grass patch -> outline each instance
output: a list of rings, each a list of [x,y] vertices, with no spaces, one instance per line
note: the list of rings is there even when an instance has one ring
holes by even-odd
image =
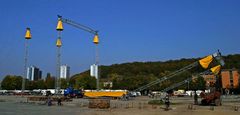
[[[0,102],[6,102],[6,100],[0,99]]]
[[[149,103],[147,104],[154,105],[165,105],[165,102],[161,100],[151,100],[147,102]],[[170,102],[170,105],[178,105],[180,103],[174,103]]]
[[[161,100],[151,100],[147,102],[149,103],[147,104],[154,105],[164,105],[165,103]]]

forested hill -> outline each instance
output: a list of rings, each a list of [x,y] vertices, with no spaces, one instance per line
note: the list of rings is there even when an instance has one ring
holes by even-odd
[[[141,85],[148,83],[153,80],[159,78],[163,77],[163,76],[168,74],[171,72],[175,71],[196,61],[200,59],[198,58],[193,58],[191,59],[170,60],[169,61],[161,62],[134,62],[130,63],[116,64],[108,66],[102,66],[100,67],[100,71],[101,81],[112,81],[114,84],[114,88],[128,88],[133,89]],[[225,65],[222,69],[231,69],[233,68],[240,69],[240,54],[234,54],[236,55],[231,55],[223,56],[224,62],[225,60]],[[203,70],[200,66],[192,69],[186,72],[185,72],[174,79],[174,81],[168,81],[171,82],[176,82],[184,79],[191,76],[193,74],[203,71]],[[72,76],[72,80],[74,80],[79,77],[84,76],[89,76],[89,70],[82,73]]]

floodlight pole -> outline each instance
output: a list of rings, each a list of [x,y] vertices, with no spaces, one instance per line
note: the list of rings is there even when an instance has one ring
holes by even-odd
[[[99,59],[98,54],[98,44],[95,44],[95,51],[96,49],[95,54],[95,61],[96,65],[98,68],[96,75],[96,83],[97,87],[96,85],[97,90],[99,90],[99,79],[100,78],[99,74],[100,76],[99,72],[99,68],[98,63],[99,65],[99,61],[98,57]]]
[[[30,28],[26,28],[25,41],[25,49],[24,64],[24,69],[22,81],[22,89],[21,93],[22,97],[25,90],[25,83],[26,85],[25,81],[27,77],[27,71],[28,57],[28,40],[32,39],[31,38]]]
[[[24,69],[22,81],[22,89],[21,93],[22,91],[21,95],[23,96],[23,95],[25,88],[25,80],[27,77],[27,70],[28,56],[28,41],[26,38],[25,43],[25,50],[24,63]]]
[[[60,94],[61,84],[60,74],[61,58],[61,48],[62,44],[61,39],[61,34],[63,30],[63,26],[62,21],[59,17],[58,19],[58,22],[56,30],[58,31],[58,36],[56,44],[57,48],[57,58],[56,71],[55,86],[55,94],[59,95]]]

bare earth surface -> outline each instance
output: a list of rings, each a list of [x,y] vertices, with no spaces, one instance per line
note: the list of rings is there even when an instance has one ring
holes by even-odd
[[[146,104],[152,98],[144,97],[138,97],[128,101],[115,100],[111,100],[111,109],[92,109],[88,108],[88,99],[75,99],[71,102],[63,102],[63,106],[55,106],[57,105],[51,106],[44,105],[43,106],[44,102],[30,102],[26,103],[27,101],[26,97],[16,96],[0,96],[0,115],[82,115],[138,115],[240,115],[240,100],[240,96],[230,96],[222,98],[223,102],[223,106],[203,106],[193,105],[193,109],[188,109],[188,107],[194,100],[190,97],[171,97],[171,102],[176,103],[175,105],[170,105],[171,110],[167,111],[164,110],[164,105],[158,106],[154,106]],[[234,110],[238,106],[239,110]],[[200,103],[200,98],[199,101]]]

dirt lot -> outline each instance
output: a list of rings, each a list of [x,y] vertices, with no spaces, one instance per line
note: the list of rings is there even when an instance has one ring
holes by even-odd
[[[188,106],[193,103],[193,99],[190,97],[170,97],[170,101],[176,104],[170,106],[171,110],[167,111],[164,110],[164,105],[158,106],[153,106],[146,103],[152,98],[144,97],[138,97],[128,101],[115,100],[111,100],[111,105],[110,109],[88,109],[88,99],[75,99],[71,102],[63,102],[63,106],[53,106],[41,105],[45,102],[30,102],[26,103],[28,99],[18,96],[0,96],[0,115],[38,115],[43,115],[41,114],[50,115],[68,115],[66,114],[75,115],[83,114],[86,115],[161,115],[159,114],[166,115],[180,115],[184,114],[189,115],[239,115],[240,113],[240,96],[234,96],[222,97],[223,105],[218,107],[214,106],[203,106],[193,105],[193,109],[188,109]],[[239,110],[234,110],[237,106]]]

